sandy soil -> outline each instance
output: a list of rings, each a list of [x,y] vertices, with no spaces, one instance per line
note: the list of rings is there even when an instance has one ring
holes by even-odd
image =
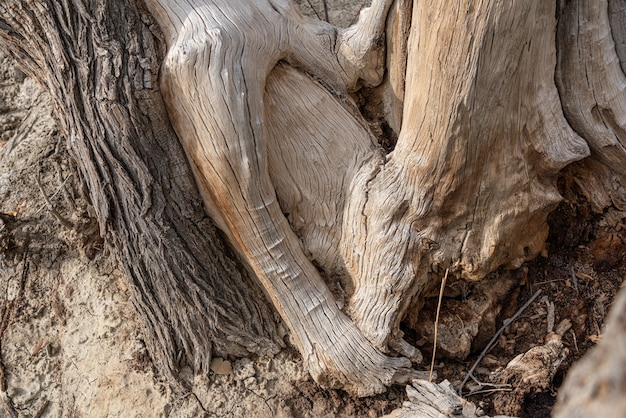
[[[53,105],[48,95],[32,80],[25,77],[6,56],[0,54],[0,213],[0,304],[1,372],[0,394],[5,407],[14,409],[20,416],[75,417],[180,417],[203,416],[246,417],[293,417],[378,416],[388,412],[400,402],[401,388],[394,389],[386,396],[354,401],[338,390],[321,392],[311,380],[295,350],[285,350],[274,358],[253,358],[235,359],[219,368],[217,362],[210,376],[193,376],[192,370],[184,370],[194,389],[184,397],[175,397],[155,371],[143,343],[142,331],[133,310],[123,276],[115,260],[94,235],[93,220],[89,218],[89,206],[81,196],[78,175],[65,147],[66,140],[53,118]],[[63,226],[48,209],[43,193],[48,196],[55,211],[72,225],[71,229]]]

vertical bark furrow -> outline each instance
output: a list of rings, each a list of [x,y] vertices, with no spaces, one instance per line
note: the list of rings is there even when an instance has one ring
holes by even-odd
[[[609,12],[609,18],[612,37],[615,44],[615,49],[621,65],[622,72],[626,73],[626,0],[608,0]]]

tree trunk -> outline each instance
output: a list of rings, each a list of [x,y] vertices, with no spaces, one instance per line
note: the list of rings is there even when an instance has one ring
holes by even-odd
[[[213,224],[204,211],[188,165],[164,108],[157,80],[161,58],[159,33],[149,15],[132,1],[104,0],[87,4],[69,1],[8,1],[0,3],[0,45],[17,59],[26,71],[41,82],[53,95],[69,140],[69,147],[78,163],[103,235],[107,237],[125,270],[139,316],[144,321],[149,352],[165,374],[176,377],[178,368],[188,363],[198,371],[208,372],[212,351],[225,354],[244,355],[249,352],[269,354],[277,351],[281,343],[275,335],[275,319],[242,267],[226,249]]]
[[[90,192],[99,223],[126,267],[136,306],[148,329],[152,354],[173,374],[181,354],[197,370],[207,370],[211,348],[232,354],[273,352],[279,347],[270,310],[259,300],[243,269],[228,253],[202,209],[200,200],[244,265],[253,273],[289,329],[313,377],[320,383],[367,396],[412,376],[409,359],[419,363],[422,354],[403,339],[400,323],[408,311],[419,307],[425,291],[435,286],[444,272],[477,281],[499,267],[516,268],[543,250],[547,233],[546,217],[561,199],[556,186],[557,174],[567,165],[596,209],[624,205],[624,74],[612,38],[623,40],[624,32],[615,22],[623,22],[619,2],[596,1],[557,2],[443,1],[439,3],[375,0],[347,30],[305,18],[286,0],[146,0],[147,13],[133,2],[9,0],[0,6],[0,37],[26,69],[54,93]],[[381,125],[398,134],[393,152],[381,146],[355,104],[355,91],[368,86],[362,94]],[[191,184],[191,171],[200,192]]]

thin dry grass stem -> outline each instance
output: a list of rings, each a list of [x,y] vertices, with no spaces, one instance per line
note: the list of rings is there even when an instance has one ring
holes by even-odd
[[[486,389],[481,389],[474,392],[469,393],[468,396],[472,396],[480,394],[492,394],[498,392],[510,392],[513,390],[510,386],[508,387],[497,387]]]
[[[329,17],[327,0],[323,0],[323,2],[324,18],[326,22],[330,23]]]
[[[577,344],[577,339],[575,331],[573,329],[569,331],[572,333],[574,346],[577,354],[579,351]]]
[[[66,184],[70,179],[73,175],[74,174],[69,174],[62,183],[52,196],[51,196],[47,199],[50,200],[50,201],[56,197],[62,190]],[[45,208],[47,207],[47,202],[45,202],[41,207],[34,212],[34,215],[36,215],[40,212]],[[39,176],[39,183],[40,181],[40,174]]]
[[[37,173],[35,180],[38,187],[42,195],[47,206],[49,211],[58,222],[63,226],[68,229],[74,229],[74,226],[72,222],[68,220],[59,213],[54,207],[50,199],[47,195],[43,188],[41,181],[41,168]]]
[[[432,382],[436,351],[438,331],[439,318],[443,295],[448,275],[449,271],[447,268],[443,279],[441,285],[439,296],[434,329],[434,334],[433,351],[429,376],[429,382]]]

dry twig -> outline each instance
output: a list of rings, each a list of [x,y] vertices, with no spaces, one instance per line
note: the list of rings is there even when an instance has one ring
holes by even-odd
[[[37,185],[46,203],[51,214],[65,227],[69,229],[73,229],[74,227],[73,223],[62,216],[54,207],[52,203],[45,192],[41,183],[41,175],[40,171],[37,172],[36,181]]]
[[[533,295],[511,318],[506,319],[501,327],[494,335],[487,345],[485,347],[477,359],[468,372],[465,378],[461,384],[458,390],[459,396],[463,396],[462,395],[463,388],[471,376],[473,379],[473,373],[476,368],[480,362],[489,351],[506,328],[520,316],[541,293],[543,291],[539,288]]]

